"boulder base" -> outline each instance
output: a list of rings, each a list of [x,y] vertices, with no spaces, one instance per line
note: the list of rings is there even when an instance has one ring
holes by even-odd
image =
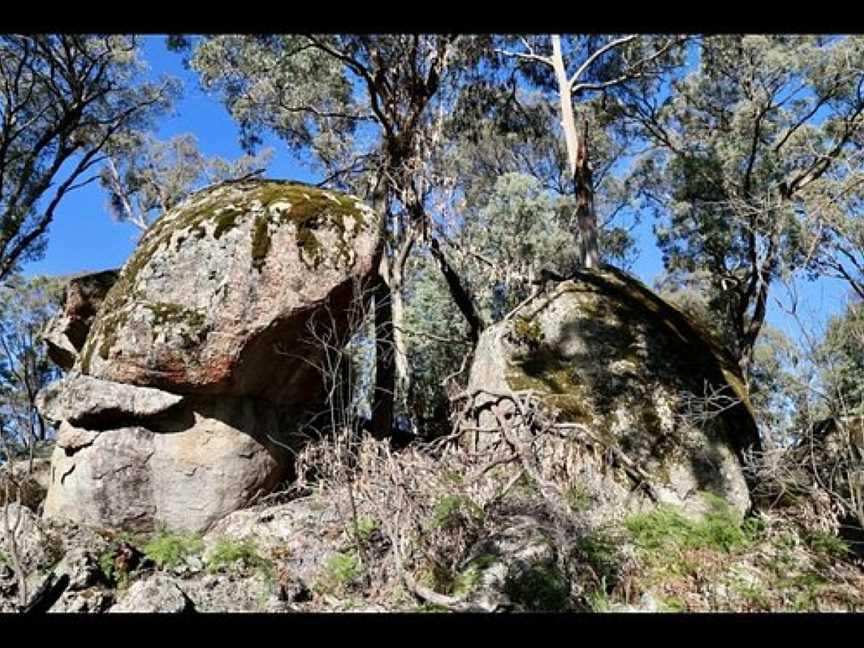
[[[257,495],[268,492],[287,475],[285,451],[272,441],[279,433],[278,418],[272,405],[247,399],[223,399],[219,401],[190,401],[157,432],[137,426],[105,430],[88,430],[64,422],[59,429],[52,465],[51,481],[44,512],[46,518],[83,522],[101,527],[151,531],[163,526],[174,529],[202,531],[227,514],[250,503]]]

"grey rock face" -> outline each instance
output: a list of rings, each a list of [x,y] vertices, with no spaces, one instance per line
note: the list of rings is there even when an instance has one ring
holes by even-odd
[[[334,325],[336,340],[347,334],[347,305],[376,272],[381,243],[378,217],[354,197],[295,183],[250,180],[224,183],[202,190],[162,216],[147,232],[119,274],[81,278],[71,285],[55,346],[77,354],[70,376],[40,393],[39,410],[59,427],[45,509],[45,517],[132,530],[151,530],[161,525],[200,532],[285,479],[291,466],[284,447],[299,419],[321,410],[322,382],[313,365],[321,345],[304,344],[311,321]]]
[[[109,613],[178,613],[192,611],[193,607],[191,602],[179,585],[174,579],[161,575],[155,575],[146,579],[134,582],[120,601],[109,609]]]
[[[561,422],[580,425],[599,445],[615,446],[651,478],[657,498],[698,514],[706,509],[703,491],[723,497],[742,515],[751,502],[739,458],[745,448],[758,446],[758,435],[736,363],[699,332],[689,319],[628,275],[617,271],[579,273],[573,280],[563,282],[511,319],[488,328],[481,337],[471,371],[468,391],[480,391],[475,403],[482,406],[495,398],[481,391],[505,392],[531,390]],[[625,477],[618,487],[617,498],[644,505],[644,499],[628,497],[635,486]],[[487,407],[480,416],[479,426],[495,428],[496,420]],[[494,442],[496,433],[480,433],[474,442],[481,444]],[[570,461],[571,479],[579,481],[578,461]],[[704,397],[713,395],[723,400],[709,404]],[[563,447],[578,442],[561,440]]]
[[[37,406],[44,417],[53,423],[65,421],[73,425],[95,429],[106,429],[135,420],[144,421],[165,414],[183,400],[183,396],[156,389],[123,384],[99,379],[76,373],[72,373],[42,390],[37,397]]]
[[[296,355],[299,350],[309,320],[329,304],[339,326],[355,282],[368,282],[376,270],[380,241],[377,216],[355,197],[293,183],[251,180],[218,185],[198,192],[160,218],[145,234],[105,301],[89,335],[78,366],[84,374],[128,384],[156,387],[177,393],[263,397],[284,406],[304,403],[318,391],[313,369]],[[275,353],[277,343],[290,353]]]
[[[25,570],[32,571],[37,565],[44,564],[48,556],[48,537],[40,525],[38,517],[29,509],[16,503],[11,503],[0,508],[0,549],[6,557],[12,555],[12,540],[14,539],[20,560]],[[4,515],[8,521],[11,532],[7,534]]]
[[[220,518],[250,502],[256,495],[268,491],[285,476],[287,462],[283,451],[268,439],[279,434],[276,411],[267,403],[245,399],[223,399],[219,401],[191,401],[173,421],[177,428],[172,431],[156,432],[137,426],[102,431],[86,430],[64,422],[58,432],[57,445],[52,461],[52,480],[45,506],[45,518],[82,521],[106,527],[150,531],[161,525],[174,529],[203,531]]]
[[[342,526],[337,512],[331,507],[323,507],[313,498],[301,498],[260,511],[249,509],[236,511],[213,525],[203,539],[208,552],[222,538],[237,539],[254,538],[256,546],[264,553],[276,550],[289,557],[284,560],[284,567],[296,578],[309,586],[316,581],[327,558],[332,552],[332,546],[322,534],[322,530],[334,525]]]
[[[118,270],[110,270],[86,275],[71,279],[67,285],[63,311],[50,322],[43,336],[46,343],[49,358],[63,369],[70,370],[78,358],[78,355],[84,344],[91,325],[106,295],[118,276]]]

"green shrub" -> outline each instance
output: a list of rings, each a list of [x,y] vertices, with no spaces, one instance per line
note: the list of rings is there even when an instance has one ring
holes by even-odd
[[[172,533],[167,531],[161,531],[142,547],[143,552],[156,563],[159,568],[172,568],[182,563],[187,556],[199,553],[204,549],[203,540],[198,536],[191,534]]]
[[[566,609],[569,604],[569,582],[556,566],[539,563],[534,563],[516,575],[509,577],[505,583],[505,591],[510,598],[530,611],[560,611]]]
[[[841,558],[845,557],[851,553],[849,545],[841,538],[829,533],[820,531],[814,531],[807,534],[805,538],[808,547],[814,552],[830,558]]]
[[[579,558],[590,566],[600,579],[609,583],[613,582],[619,568],[618,548],[620,541],[607,529],[597,529],[582,536],[576,540],[575,547]]]
[[[686,612],[688,608],[686,602],[677,596],[668,596],[660,598],[659,602],[660,604],[659,609],[661,612],[672,613],[677,613]]]
[[[100,569],[106,581],[110,583],[113,582],[114,576],[114,563],[116,556],[116,549],[112,549],[100,555],[98,561]]]
[[[356,555],[343,553],[335,553],[329,557],[324,566],[323,573],[317,584],[319,589],[325,591],[337,591],[345,588],[361,575],[362,571],[362,567],[360,561]]]
[[[741,597],[755,606],[764,609],[770,609],[771,604],[770,599],[764,591],[756,584],[738,581],[731,585],[732,590],[739,594]]]
[[[433,514],[432,527],[442,529],[453,529],[468,523],[476,523],[483,520],[483,512],[481,507],[468,497],[463,495],[445,495],[436,503]]]
[[[591,497],[589,492],[582,486],[578,484],[573,484],[565,493],[565,499],[568,505],[573,511],[578,512],[586,510],[589,506],[591,502]]]
[[[362,542],[368,542],[369,540],[378,528],[378,524],[375,519],[368,517],[361,517],[356,520],[356,528],[353,523],[349,523],[348,527],[348,531],[352,536],[356,533]]]
[[[453,583],[451,590],[452,595],[461,598],[468,596],[472,593],[479,583],[483,572],[499,559],[491,554],[484,554],[474,558],[462,572],[458,574]]]
[[[210,571],[217,571],[221,568],[239,563],[265,571],[272,571],[272,563],[260,556],[256,545],[252,539],[246,538],[240,540],[224,537],[219,538],[207,558],[207,566]]]

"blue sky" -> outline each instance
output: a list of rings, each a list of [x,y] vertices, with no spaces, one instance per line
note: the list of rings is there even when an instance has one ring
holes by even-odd
[[[107,211],[107,196],[96,182],[71,193],[59,207],[50,231],[47,252],[42,260],[28,264],[24,269],[27,276],[42,274],[53,275],[120,267],[134,249],[139,230],[132,225],[115,222]],[[199,147],[204,155],[217,155],[227,159],[235,159],[243,154],[239,141],[239,130],[222,104],[199,89],[195,75],[183,68],[181,56],[166,50],[164,36],[142,36],[145,58],[150,66],[150,73],[155,77],[165,74],[181,78],[185,87],[183,99],[176,103],[174,114],[161,120],[156,136],[162,140],[183,133],[192,133],[197,138]],[[318,182],[322,180],[300,165],[283,144],[265,138],[265,146],[270,146],[276,151],[267,171],[268,176]]]
[[[25,265],[24,272],[29,276],[41,274],[54,275],[120,267],[133,251],[139,231],[134,226],[114,221],[108,213],[105,194],[96,182],[68,195],[60,206],[50,230],[47,250],[43,259]],[[199,89],[195,75],[184,69],[180,56],[166,50],[164,36],[143,36],[145,57],[154,76],[165,74],[182,78],[185,90],[172,115],[161,120],[156,136],[163,139],[183,133],[192,133],[197,138],[200,149],[206,155],[216,155],[233,160],[244,153],[239,145],[239,131],[222,104]],[[842,282],[835,280],[823,280],[817,283],[799,282],[800,296],[807,310],[822,320],[839,309],[848,291]],[[634,231],[640,255],[631,270],[650,286],[662,268],[661,255],[654,241],[653,220],[646,217]],[[317,182],[323,179],[310,171],[281,143],[268,136],[263,144],[274,148],[274,154],[267,171],[267,176]],[[798,337],[795,323],[771,302],[769,310],[768,322],[784,330],[794,338]]]

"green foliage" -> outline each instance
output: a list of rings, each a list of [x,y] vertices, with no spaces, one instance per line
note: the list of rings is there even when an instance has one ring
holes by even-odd
[[[466,495],[446,495],[440,498],[434,508],[431,523],[433,528],[446,530],[481,522],[484,516],[482,508]]]
[[[159,568],[172,568],[182,563],[186,557],[202,552],[204,548],[203,540],[198,535],[175,533],[163,530],[156,534],[148,543],[143,546],[143,552],[156,563]]]
[[[21,35],[5,34],[0,39],[0,102],[3,106],[3,125],[0,131],[0,282],[22,263],[42,257],[47,244],[47,233],[57,207],[71,191],[86,183],[101,155],[121,145],[124,140],[151,126],[153,118],[167,109],[177,91],[176,81],[164,78],[152,83],[145,79],[140,58],[140,41],[133,35],[38,34]]]
[[[860,113],[864,100],[859,90],[864,62],[864,42],[859,36],[827,38],[803,35],[719,35],[700,38],[699,61],[684,78],[677,80],[669,97],[648,112],[624,101],[620,108],[644,128],[643,133],[658,146],[635,166],[655,180],[651,203],[659,220],[655,230],[668,272],[708,273],[707,300],[710,311],[733,337],[732,351],[740,357],[747,355],[765,315],[758,305],[774,280],[790,277],[831,248],[823,219],[811,216],[834,211],[838,201],[847,214],[862,192],[849,184],[857,176],[856,143],[862,128]]]
[[[671,549],[713,550],[727,553],[747,546],[752,539],[739,523],[734,513],[723,499],[705,495],[711,509],[698,520],[693,520],[682,515],[677,508],[669,505],[661,505],[651,512],[632,516],[625,521],[625,526],[636,545],[645,551],[660,554]]]
[[[217,540],[212,550],[208,552],[206,559],[208,570],[217,571],[225,567],[229,567],[238,563],[244,566],[252,567],[266,572],[272,570],[272,563],[260,556],[256,543],[251,538],[237,539],[222,537]]]
[[[51,434],[51,429],[42,418],[35,405],[35,394],[59,376],[59,371],[48,358],[46,348],[40,337],[47,323],[58,311],[63,299],[63,279],[39,276],[27,279],[16,274],[0,287],[0,419],[3,423],[3,433],[12,451],[22,451],[27,444],[43,441]]]
[[[463,598],[471,594],[480,582],[483,572],[498,560],[497,556],[490,554],[483,554],[472,559],[468,566],[460,573],[457,576],[453,583],[451,594],[458,598]]]
[[[578,512],[586,510],[591,505],[591,495],[581,484],[573,484],[565,491],[565,499],[568,505],[573,511]]]
[[[842,539],[831,533],[819,531],[812,531],[806,535],[805,540],[810,549],[829,558],[841,559],[847,557],[851,552],[849,545]]]
[[[116,558],[116,548],[113,548],[101,554],[98,559],[100,570],[107,582],[111,583],[114,579],[114,562]]]
[[[599,581],[597,585],[603,590],[615,581],[619,568],[620,560],[618,554],[618,549],[621,544],[621,539],[609,529],[596,529],[591,532],[581,536],[576,540],[575,547],[579,559],[591,566],[592,572]]]
[[[361,516],[356,521],[356,527],[353,522],[349,522],[347,526],[347,531],[353,536],[356,534],[361,542],[368,542],[379,527],[378,521],[373,518]]]
[[[325,591],[338,591],[343,590],[358,578],[362,573],[362,566],[358,557],[354,554],[349,554],[338,552],[330,556],[325,563],[322,575],[321,575],[317,584],[319,588]]]
[[[663,612],[676,613],[687,612],[687,603],[680,598],[673,596],[668,596],[660,598],[660,608]]]
[[[820,349],[820,361],[821,379],[826,388],[832,413],[836,415],[851,415],[864,414],[864,303],[849,304],[844,312],[831,319]]]
[[[568,579],[556,566],[542,563],[534,563],[508,578],[505,584],[505,590],[508,596],[516,603],[531,611],[561,611],[567,609],[570,603],[570,587]]]

